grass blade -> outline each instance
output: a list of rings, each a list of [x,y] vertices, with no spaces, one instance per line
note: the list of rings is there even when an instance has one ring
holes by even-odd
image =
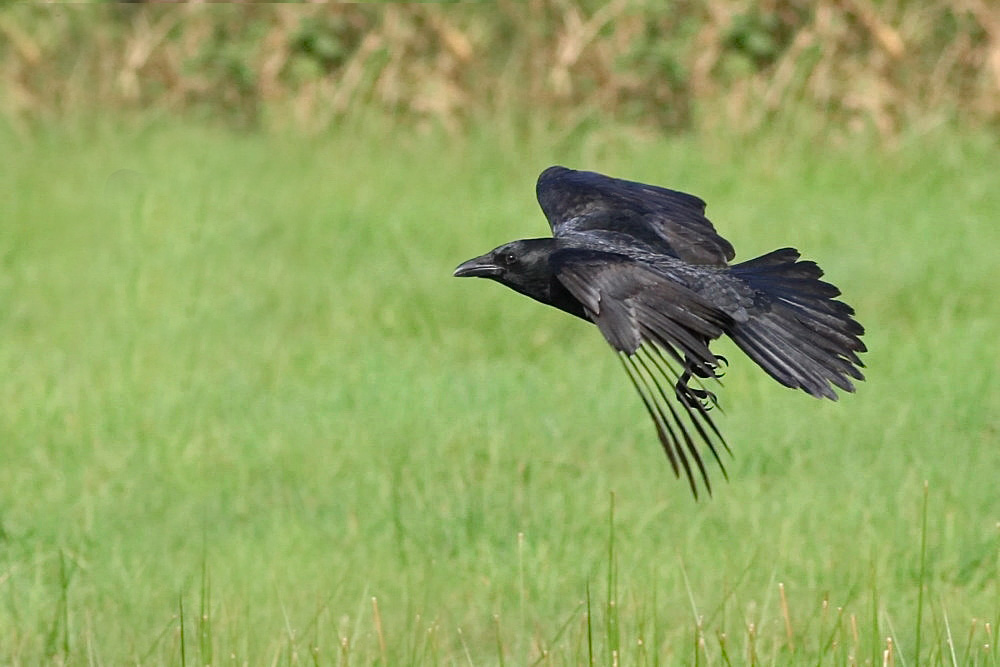
[[[926,578],[926,548],[927,528],[929,485],[925,479],[923,487],[923,499],[921,517],[920,561],[918,581],[918,597],[916,615],[915,642],[914,665],[920,665],[922,623],[924,594]]]

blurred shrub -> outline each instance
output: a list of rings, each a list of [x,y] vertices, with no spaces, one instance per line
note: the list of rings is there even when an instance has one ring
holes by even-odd
[[[670,3],[643,1],[502,0],[496,4],[174,5],[100,4],[68,6],[8,5],[0,11],[0,113],[13,121],[89,110],[144,109],[203,114],[242,126],[273,124],[320,130],[359,110],[377,109],[416,121],[433,120],[455,129],[469,118],[509,110],[542,112],[570,126],[605,116],[671,131],[711,122],[753,129],[786,110],[810,111],[843,126],[873,126],[889,136],[907,122],[946,119],[996,125],[1000,116],[1000,8],[987,0],[820,0],[680,0]]]

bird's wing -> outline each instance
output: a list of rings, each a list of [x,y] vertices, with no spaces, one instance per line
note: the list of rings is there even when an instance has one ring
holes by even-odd
[[[705,216],[705,202],[696,196],[660,187],[610,177],[594,172],[578,171],[554,165],[542,172],[537,181],[536,192],[539,203],[550,224],[554,236],[558,237],[577,232],[589,232],[607,236],[623,236],[643,242],[655,250],[694,264],[723,266],[736,255],[731,244],[717,233],[711,222]]]
[[[581,249],[563,249],[553,254],[550,263],[558,279],[575,298],[582,303],[588,316],[595,322],[607,340],[620,354],[624,366],[656,427],[659,439],[676,474],[684,473],[697,497],[696,468],[710,493],[710,484],[696,439],[706,444],[726,474],[716,444],[728,447],[708,413],[709,406],[700,401],[680,396],[678,384],[685,384],[692,374],[701,377],[714,377],[719,361],[708,349],[708,341],[719,336],[726,322],[725,315],[700,300],[697,294],[657,270],[619,254]]]

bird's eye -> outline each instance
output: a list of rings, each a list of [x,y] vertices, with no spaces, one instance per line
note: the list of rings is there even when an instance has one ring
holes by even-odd
[[[517,256],[513,253],[510,252],[503,254],[502,259],[503,263],[508,266],[515,264],[517,260]]]

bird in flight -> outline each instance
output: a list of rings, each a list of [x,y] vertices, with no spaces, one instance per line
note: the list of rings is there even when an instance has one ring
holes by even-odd
[[[801,261],[795,248],[782,248],[739,264],[729,264],[736,254],[731,244],[718,234],[705,215],[705,202],[691,194],[554,165],[541,173],[536,186],[537,199],[551,227],[552,237],[512,241],[457,266],[453,276],[490,278],[536,300],[594,323],[615,350],[652,420],[675,476],[684,475],[697,499],[700,479],[710,494],[712,489],[701,451],[706,446],[726,476],[719,449],[730,450],[709,412],[718,403],[714,393],[705,388],[705,381],[720,378],[725,359],[710,352],[709,343],[725,334],[778,383],[836,401],[834,388],[854,392],[853,380],[864,380],[858,353],[867,351],[860,337],[864,332],[851,307],[835,299],[841,291],[819,278],[824,274],[814,261]]]

